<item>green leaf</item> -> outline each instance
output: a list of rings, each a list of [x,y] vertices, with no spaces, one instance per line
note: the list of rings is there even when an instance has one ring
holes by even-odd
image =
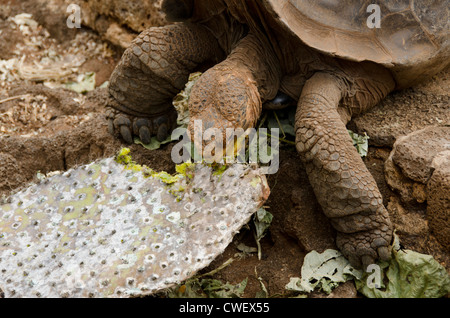
[[[280,135],[284,137],[288,135],[295,137],[295,133],[294,122],[291,121],[290,117],[286,118],[281,118],[281,120],[277,114],[285,110],[280,110],[282,111],[274,111],[272,115],[268,118],[268,123],[267,125],[269,129],[273,129],[276,128],[280,129]]]
[[[370,298],[437,298],[442,297],[450,292],[450,277],[445,268],[441,265],[430,255],[423,254],[410,250],[404,250],[394,247],[391,261],[382,266],[384,278],[382,276],[381,280],[387,280],[384,289],[370,288],[367,283],[367,273],[362,280],[356,281],[356,285],[359,292]],[[398,238],[395,234],[396,245],[398,246]]]
[[[185,176],[188,174],[194,172],[191,170],[195,169],[195,164],[194,164],[190,162],[186,162],[176,165],[175,169],[177,173],[178,173]]]
[[[99,86],[99,88],[107,88],[109,84],[109,81],[105,81],[104,83]]]
[[[162,172],[153,173],[152,176],[155,177],[159,178],[161,181],[167,184],[172,184],[176,182],[180,179],[180,175],[172,175],[164,171],[160,171]]]
[[[167,289],[165,295],[166,297],[171,298],[204,298],[208,297],[203,291],[200,284],[198,279],[194,277],[194,279],[187,280],[185,283],[172,288]]]
[[[350,130],[347,131],[349,132],[351,139],[352,137],[353,144],[356,148],[361,157],[363,157],[367,156],[368,150],[368,140],[371,138],[365,133],[364,132],[364,136],[359,135]]]
[[[261,260],[261,256],[262,254],[260,240],[266,235],[268,228],[269,228],[273,218],[273,215],[267,211],[263,208],[261,208],[257,210],[257,211],[254,215],[253,221],[255,226],[255,231],[254,235],[257,246],[258,254],[258,259]]]
[[[201,279],[195,278],[187,281],[183,284],[174,288],[168,289],[166,295],[170,298],[241,298],[247,285],[248,277],[241,282],[235,285],[228,283],[224,283],[220,280],[209,278]]]
[[[171,137],[169,136],[166,140],[162,141],[163,142],[158,141],[156,137],[152,137],[150,142],[149,144],[145,144],[137,137],[134,138],[134,143],[137,144],[141,145],[145,148],[149,150],[155,150],[160,148],[162,144],[163,145],[169,143],[172,141]]]
[[[149,150],[155,150],[159,149],[162,145],[167,144],[173,141],[178,141],[181,136],[186,132],[186,129],[182,127],[179,127],[173,131],[171,135],[166,138],[165,140],[161,142],[157,140],[156,136],[152,137],[150,143],[148,144],[144,144],[138,137],[134,137],[134,143],[137,144],[141,145],[145,148]]]
[[[221,281],[213,279],[202,279],[201,284],[203,291],[211,298],[240,298],[243,294],[247,285],[248,278],[245,278],[244,280],[236,285],[228,284],[230,283],[223,284]]]
[[[265,235],[267,231],[268,227],[269,228],[273,218],[273,215],[269,212],[264,209],[265,208],[259,208],[255,214],[254,221],[256,232],[256,237],[258,241],[262,239]]]
[[[76,92],[81,93],[85,93],[91,91],[95,89],[95,72],[88,72],[81,76],[77,79],[77,82],[69,82],[65,84],[65,87]]]

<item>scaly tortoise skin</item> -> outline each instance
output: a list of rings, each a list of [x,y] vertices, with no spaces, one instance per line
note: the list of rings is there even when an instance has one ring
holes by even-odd
[[[260,115],[263,103],[274,99],[279,91],[298,101],[296,117],[296,147],[305,166],[317,199],[337,232],[336,245],[355,267],[367,266],[378,259],[389,260],[393,228],[376,183],[352,144],[346,126],[351,117],[369,109],[394,90],[410,86],[440,71],[449,64],[449,9],[445,0],[360,1],[252,0],[164,0],[163,6],[168,18],[181,23],[149,29],[141,33],[126,52],[111,77],[109,88],[108,117],[111,131],[119,133],[130,144],[135,134],[147,143],[154,134],[159,140],[164,139],[176,123],[176,115],[171,103],[172,98],[184,87],[190,73],[200,70],[205,71],[192,90],[189,105],[191,117],[188,129],[192,136],[194,120],[202,119],[203,130],[212,127],[223,129],[229,127],[246,129],[254,126]],[[370,29],[367,24],[369,4],[378,4],[381,11],[381,28]]]

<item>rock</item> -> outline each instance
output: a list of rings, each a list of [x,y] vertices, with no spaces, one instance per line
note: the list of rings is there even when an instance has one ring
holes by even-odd
[[[437,126],[435,127],[428,127],[399,138],[395,143],[392,151],[385,163],[385,173],[386,181],[391,188],[399,194],[404,203],[427,203],[426,216],[431,232],[446,250],[450,250],[450,225],[449,221],[450,211],[450,126]],[[426,235],[428,226],[410,214],[405,214],[399,202],[390,201],[389,210],[394,222],[403,231],[415,235]]]
[[[385,177],[386,181],[390,188],[397,192],[400,196],[403,201],[408,203],[417,201],[416,200],[413,195],[413,190],[414,182],[403,175],[399,167],[394,164],[392,157],[394,152],[392,151],[390,155],[385,162],[384,173],[385,171]]]
[[[121,27],[116,23],[110,23],[104,35],[105,39],[115,45],[122,48],[126,48],[131,45],[131,43],[134,39],[135,38],[135,34],[133,34]]]
[[[22,0],[21,5],[26,12],[33,14],[33,18],[45,27],[46,27],[52,36],[60,41],[64,41],[75,37],[80,30],[76,28],[68,28],[66,24],[67,18],[75,12],[68,10],[70,5],[78,5],[80,9],[81,27],[86,26],[94,30],[118,47],[122,49],[126,49],[133,39],[142,31],[150,27],[166,25],[165,16],[160,9],[162,0],[132,0],[128,1],[110,0],[94,0],[90,1],[78,0]]]
[[[402,172],[406,177],[422,184],[426,184],[431,176],[434,169],[432,163],[434,158],[444,151],[450,151],[450,126],[438,126],[434,127],[428,127],[414,132],[404,137],[398,138],[394,148],[392,161],[401,168]]]
[[[446,125],[450,125],[450,110],[449,112],[450,98],[449,90],[450,84],[450,68],[448,68],[428,81],[408,89],[391,93],[377,105],[367,112],[354,118],[349,125],[349,129],[360,134],[366,132],[369,137],[369,145],[383,147],[392,147],[398,137],[406,135],[429,126]]]
[[[450,127],[444,126],[438,126],[434,127],[428,127],[399,138],[395,144],[391,153],[385,164],[385,172],[386,182],[401,195],[403,201],[408,202],[412,202],[416,201],[420,203],[425,202],[427,198],[426,189],[426,185],[431,177],[436,168],[432,165],[438,165],[440,159],[433,164],[433,160],[440,157],[443,152],[450,150]]]
[[[102,32],[106,31],[96,24],[100,17],[104,17],[110,21],[114,21],[119,25],[125,26],[130,29],[136,32],[141,32],[146,29],[153,26],[160,26],[166,24],[164,15],[161,11],[161,6],[162,0],[131,0],[127,1],[113,0],[89,0],[91,1],[70,0],[70,3],[74,3],[80,5],[83,13],[83,22],[87,25],[97,30]]]
[[[96,0],[92,1],[70,0],[72,3],[79,4],[83,13],[82,20],[83,24],[95,30],[105,37],[105,39],[125,50],[130,45],[132,40],[141,32],[148,28],[168,24],[165,20],[165,16],[160,9],[162,0],[133,0],[129,1],[111,0]]]
[[[66,12],[69,5],[74,1],[60,0],[24,0],[20,1],[21,9],[22,7],[21,13],[23,12],[32,14],[32,18],[37,21],[40,25],[44,26],[51,36],[61,42],[73,39],[79,30],[75,28],[68,28],[66,23],[67,17],[71,14]]]
[[[432,233],[441,244],[450,252],[450,151],[447,151],[434,158],[432,166],[435,169],[427,185],[428,200],[427,217],[430,229]]]
[[[20,171],[20,167],[17,161],[14,157],[7,153],[0,152],[0,192],[12,189],[19,184],[24,183],[25,179],[21,174],[17,174],[17,171]],[[15,180],[11,180],[11,175],[15,176]]]

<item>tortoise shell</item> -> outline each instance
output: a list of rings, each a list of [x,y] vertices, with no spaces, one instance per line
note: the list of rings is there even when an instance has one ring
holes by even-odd
[[[266,33],[274,32],[271,23],[263,22],[268,16],[278,24],[278,31],[287,32],[308,46],[328,55],[359,62],[370,61],[381,64],[391,70],[397,82],[398,88],[407,87],[439,72],[450,64],[450,9],[448,0],[327,0],[191,0],[193,4],[192,21],[199,22],[211,19],[226,10],[241,23],[247,24],[251,28],[263,28]]]
[[[295,35],[308,46],[330,55],[355,61],[362,61],[367,60],[381,64],[392,70],[399,86],[404,87],[436,73],[449,65],[450,49],[450,9],[448,0],[396,0],[382,1],[368,0],[364,1],[354,0],[319,0],[315,1],[301,0],[263,0],[264,5],[285,29]]]

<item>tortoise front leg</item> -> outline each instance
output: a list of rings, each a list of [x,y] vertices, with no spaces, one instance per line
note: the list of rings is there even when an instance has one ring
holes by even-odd
[[[204,63],[218,63],[225,55],[212,33],[203,26],[189,23],[182,23],[161,27],[154,27],[142,32],[125,52],[120,62],[115,69],[110,78],[109,90],[110,96],[108,103],[110,109],[107,116],[110,121],[110,130],[118,129],[127,143],[132,143],[132,134],[140,136],[144,143],[149,143],[151,135],[156,135],[160,140],[165,138],[170,129],[176,122],[176,112],[171,102],[173,97],[183,88],[191,72]]]
[[[338,107],[341,100],[346,94],[346,87],[341,80],[333,75],[325,73],[316,73],[304,86],[298,106],[296,116],[296,146],[305,165],[310,182],[326,216],[330,218],[332,226],[338,231],[336,242],[338,247],[351,263],[357,267],[366,266],[378,259],[386,260],[390,258],[390,245],[392,237],[392,227],[387,211],[383,205],[382,197],[373,178],[353,145],[345,125],[341,118],[342,112],[338,111]],[[373,98],[372,105],[381,97]],[[370,94],[364,94],[365,98]]]

